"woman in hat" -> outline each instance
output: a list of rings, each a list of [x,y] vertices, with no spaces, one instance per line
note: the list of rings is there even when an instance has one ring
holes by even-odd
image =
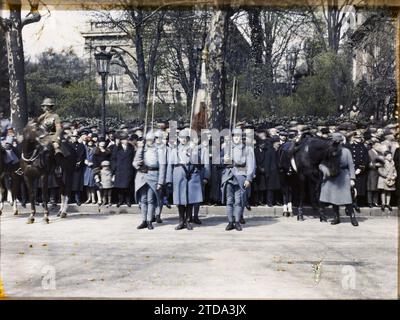
[[[332,204],[335,215],[335,219],[330,223],[334,225],[340,223],[340,216],[339,207],[343,205],[346,207],[346,213],[350,216],[351,222],[353,226],[359,226],[355,216],[353,205],[353,201],[351,192],[351,188],[355,186],[355,170],[351,152],[346,148],[343,147],[344,138],[341,133],[336,132],[332,136],[332,147],[333,149],[331,154],[335,154],[335,159],[331,159],[330,161],[338,161],[340,164],[340,171],[337,173],[329,172],[329,168],[327,171],[327,165],[319,168],[323,172],[324,176],[321,186],[320,198],[319,199],[322,203]]]
[[[93,158],[96,147],[94,144],[93,140],[89,137],[88,136],[86,146],[85,144],[86,157],[84,161],[85,166],[84,169],[84,187],[86,188],[87,196],[87,200],[84,204],[88,204],[90,203],[95,204],[96,202],[95,183],[93,173]]]

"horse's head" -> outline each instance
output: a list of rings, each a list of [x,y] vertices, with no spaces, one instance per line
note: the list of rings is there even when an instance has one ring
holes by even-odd
[[[31,121],[29,121],[23,131],[23,141],[28,142],[32,142],[36,141],[40,134],[38,126],[35,122]]]

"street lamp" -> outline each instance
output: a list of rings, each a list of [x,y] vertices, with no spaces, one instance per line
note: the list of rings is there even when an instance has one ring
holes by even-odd
[[[97,67],[97,71],[101,77],[102,85],[102,133],[103,137],[105,137],[106,131],[106,112],[105,108],[106,82],[107,76],[109,73],[110,66],[110,62],[112,57],[111,53],[105,51],[106,47],[102,46],[100,47],[101,51],[94,54],[96,62]]]

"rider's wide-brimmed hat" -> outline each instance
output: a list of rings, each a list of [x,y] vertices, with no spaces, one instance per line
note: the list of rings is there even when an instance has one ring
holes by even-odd
[[[55,104],[53,99],[49,98],[45,98],[42,103],[41,106],[54,106]]]

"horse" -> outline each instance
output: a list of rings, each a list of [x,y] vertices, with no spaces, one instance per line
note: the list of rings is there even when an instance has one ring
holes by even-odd
[[[36,191],[35,182],[40,178],[42,182],[42,196],[44,211],[43,221],[49,224],[49,215],[48,204],[49,200],[48,189],[48,178],[50,174],[55,173],[56,180],[60,188],[61,200],[61,206],[58,215],[65,219],[68,206],[68,199],[71,192],[73,171],[76,163],[76,155],[73,149],[65,145],[70,155],[64,156],[59,153],[55,154],[54,148],[50,148],[46,147],[40,143],[40,129],[33,123],[29,123],[23,131],[22,150],[20,164],[28,190],[29,198],[31,205],[31,213],[28,219],[27,224],[33,224],[36,211]]]
[[[19,169],[19,162],[13,163],[6,163],[6,155],[7,151],[0,145],[0,214],[1,216],[4,206],[4,199],[3,197],[6,190],[7,192],[6,183],[5,179],[9,179],[10,184],[11,188],[10,188],[12,199],[13,214],[18,216],[17,200],[22,180]]]
[[[284,199],[286,203],[287,212],[292,216],[291,207],[291,202],[293,194],[293,185],[297,186],[299,199],[297,220],[303,221],[303,206],[305,198],[307,185],[309,188],[310,198],[313,209],[319,211],[321,222],[327,221],[321,204],[319,200],[320,189],[322,180],[319,165],[322,164],[326,165],[333,174],[340,171],[340,163],[337,157],[336,149],[331,140],[309,136],[302,139],[297,146],[293,145],[291,151],[280,148],[280,167],[291,168],[288,170],[293,172],[289,175],[286,173],[282,175]],[[286,152],[286,157],[282,156]],[[286,163],[290,161],[290,166]]]

